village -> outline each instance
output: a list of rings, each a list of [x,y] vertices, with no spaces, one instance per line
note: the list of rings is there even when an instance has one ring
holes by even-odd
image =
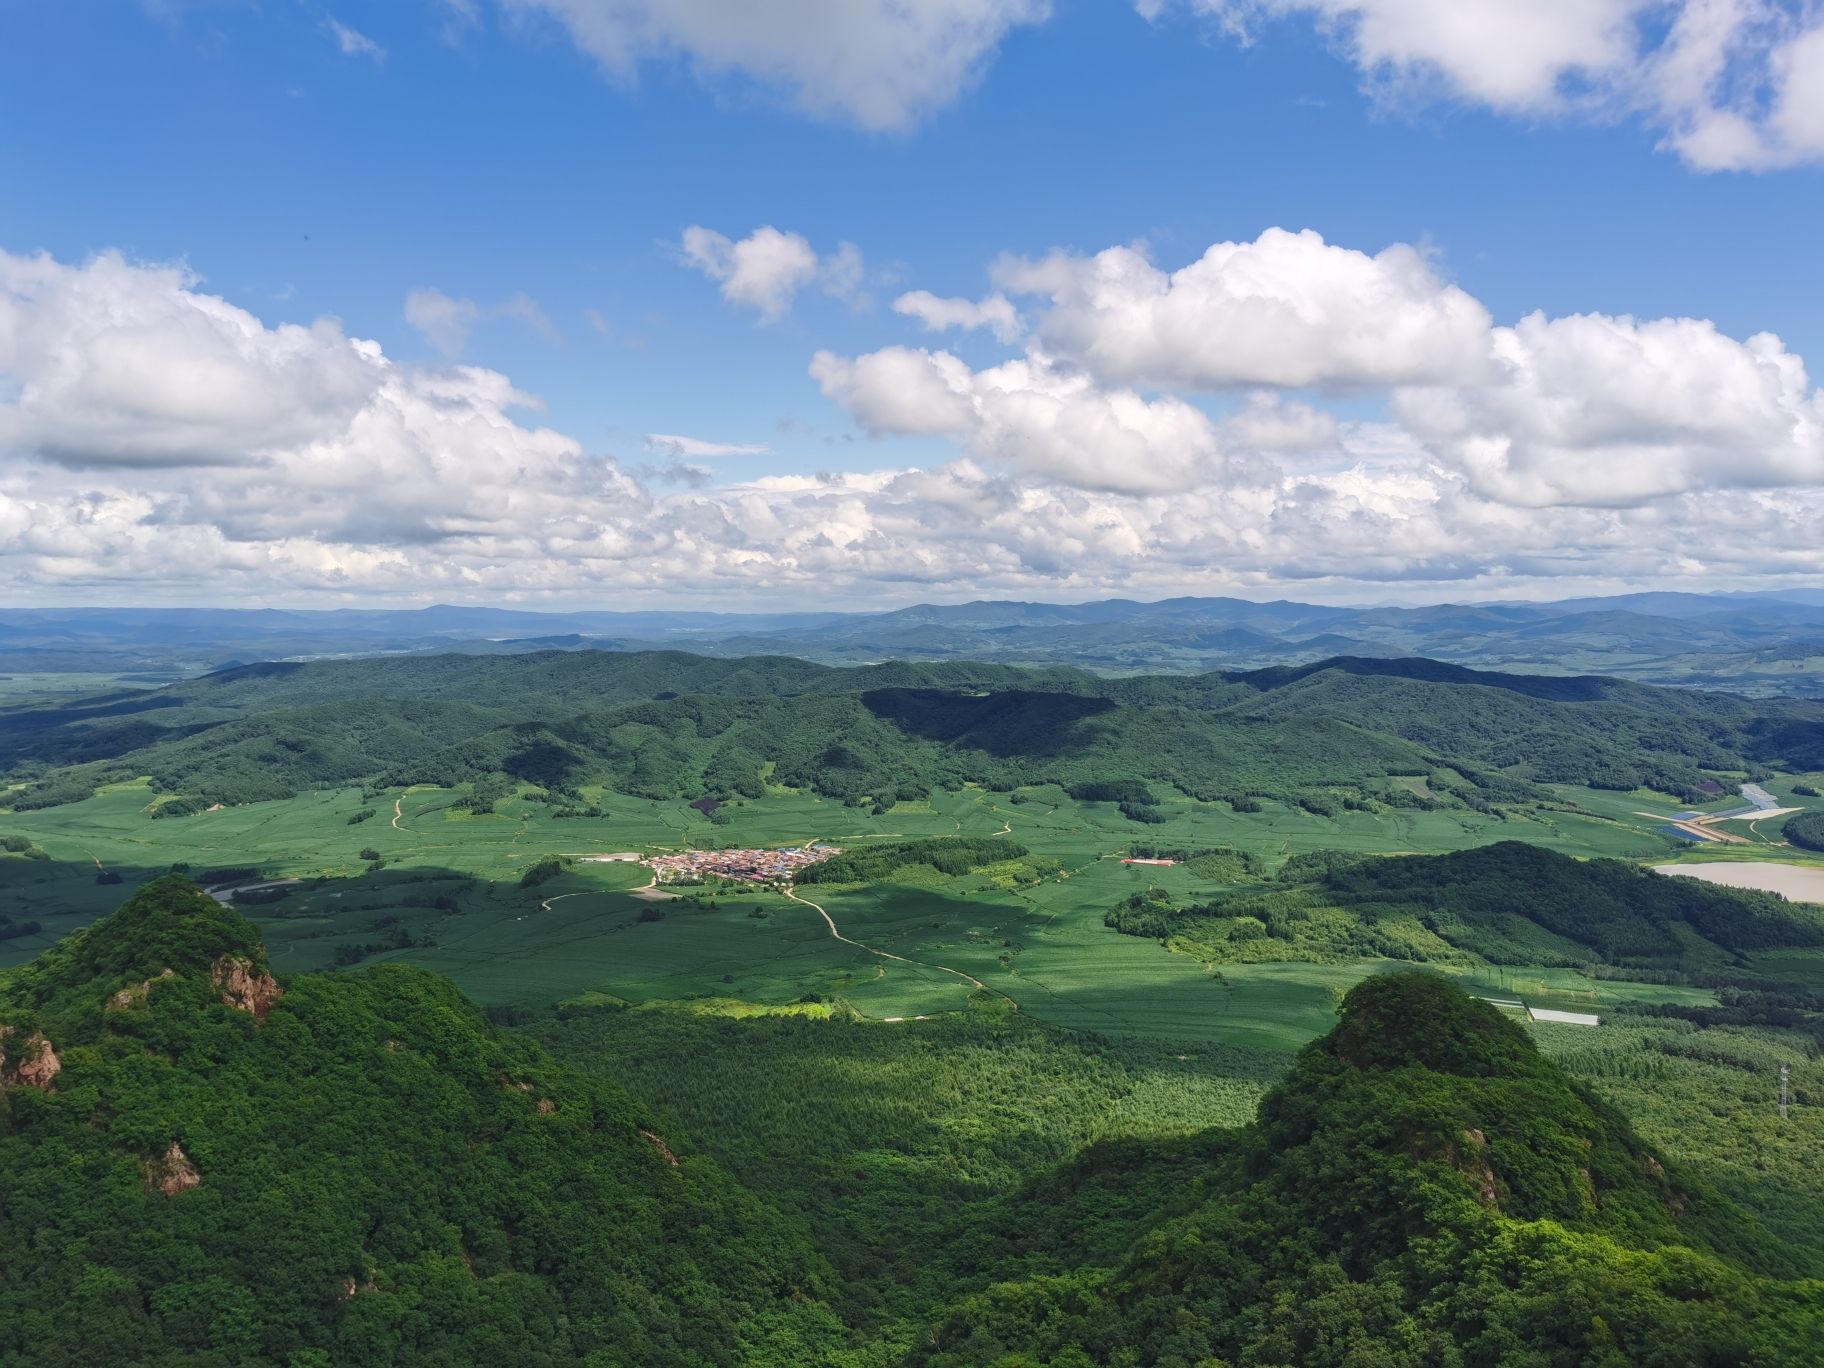
[[[741,848],[721,850],[693,850],[645,857],[641,862],[653,870],[657,884],[696,883],[708,876],[756,882],[789,881],[795,871],[842,853],[839,847],[823,844],[812,844],[796,848]]]

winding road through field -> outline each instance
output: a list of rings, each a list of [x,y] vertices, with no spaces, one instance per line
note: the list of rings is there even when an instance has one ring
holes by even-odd
[[[587,896],[596,896],[609,890],[588,890],[584,891],[557,895],[540,901],[539,907],[542,912],[549,912],[555,902],[571,898]]]
[[[821,904],[799,895],[794,887],[787,885],[785,895],[788,899],[812,908],[823,919],[832,938],[881,958],[941,972],[957,977],[981,991],[993,992],[1011,1004],[1018,1011],[1019,1003],[1001,990],[992,988],[976,977],[964,971],[932,962],[918,960],[863,943],[843,934],[830,914]]]
[[[833,938],[877,957],[944,973],[960,979],[979,990],[996,994],[1009,1003],[1016,1011],[1020,1010],[1019,1003],[1004,991],[990,987],[978,978],[964,971],[934,962],[918,960],[860,942],[843,934],[830,914],[822,905],[797,893],[794,886],[787,884],[784,889],[785,898],[814,909],[823,920]],[[1012,834],[1011,821],[1004,816],[1002,830],[990,834],[994,837],[1004,837]],[[951,817],[957,828],[952,837],[961,837],[961,820]]]

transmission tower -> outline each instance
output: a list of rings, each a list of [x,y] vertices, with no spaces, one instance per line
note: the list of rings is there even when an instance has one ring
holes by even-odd
[[[1788,1085],[1789,1077],[1789,1065],[1781,1064],[1780,1069],[1780,1115],[1783,1121],[1788,1117],[1789,1093]]]

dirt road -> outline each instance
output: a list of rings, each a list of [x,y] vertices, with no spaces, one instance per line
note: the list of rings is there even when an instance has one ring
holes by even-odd
[[[788,899],[809,907],[818,913],[825,923],[831,936],[839,941],[881,958],[941,972],[957,977],[979,990],[996,993],[1019,1010],[1019,1004],[1004,992],[992,988],[976,977],[963,971],[932,962],[917,960],[859,942],[843,934],[827,910],[821,905],[798,894],[794,888],[788,886],[784,893]]]

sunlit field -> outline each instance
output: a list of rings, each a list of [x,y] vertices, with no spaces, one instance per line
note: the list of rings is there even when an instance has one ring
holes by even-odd
[[[1518,839],[1574,854],[1666,858],[1672,844],[1626,812],[1653,798],[1576,790],[1577,809],[1539,808],[1506,820],[1471,812],[1346,812],[1330,819],[1268,801],[1257,814],[1179,798],[1163,803],[1168,820],[1141,828],[1106,803],[1077,802],[1050,786],[1003,795],[968,789],[879,813],[788,790],[733,804],[719,826],[685,804],[590,792],[603,818],[552,818],[549,805],[513,797],[484,817],[457,810],[455,790],[327,791],[178,818],[149,818],[145,785],[118,785],[85,802],[8,816],[3,829],[28,837],[50,858],[0,860],[0,912],[41,929],[0,944],[0,963],[19,963],[110,908],[143,879],[181,865],[204,882],[300,881],[277,901],[244,905],[268,941],[275,967],[288,973],[401,958],[446,973],[481,1002],[539,1011],[568,1000],[699,1001],[725,1011],[836,1002],[868,1019],[906,1020],[960,1011],[981,985],[1036,1019],[1112,1036],[1290,1050],[1328,1028],[1343,991],[1364,976],[1399,966],[1390,961],[1227,964],[1220,971],[1148,939],[1115,934],[1102,923],[1110,906],[1149,884],[1191,901],[1216,888],[1184,868],[1128,867],[1119,862],[1136,841],[1186,847],[1226,845],[1256,853],[1270,866],[1303,851],[1435,852]],[[720,882],[662,900],[640,890],[652,877],[642,865],[578,862],[534,888],[519,887],[523,873],[544,857],[734,845],[842,844],[957,836],[1003,837],[1055,862],[1043,881],[1006,888],[984,873],[802,891],[832,917],[845,940],[835,938],[811,904],[754,887]],[[1526,990],[1541,1001],[1584,1002],[1589,986],[1566,970],[1515,971],[1467,979],[1474,992]],[[1602,982],[1603,1000],[1712,1001],[1708,990]]]

